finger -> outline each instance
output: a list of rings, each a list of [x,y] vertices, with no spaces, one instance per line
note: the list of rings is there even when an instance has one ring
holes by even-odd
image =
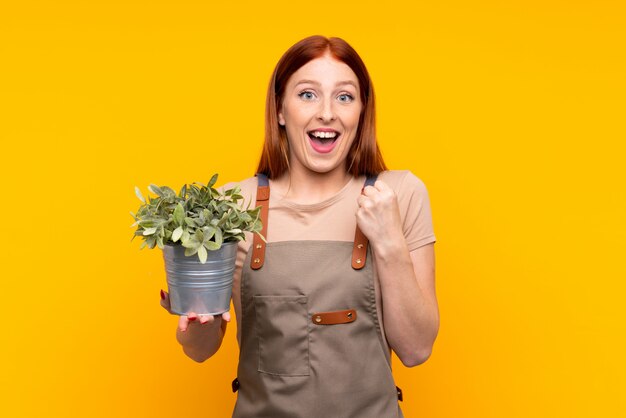
[[[169,295],[168,293],[162,290],[160,290],[160,305],[170,313],[172,313],[171,310]]]
[[[226,321],[226,322],[230,322],[231,319],[230,312],[226,312],[222,314],[222,319]]]
[[[182,314],[179,318],[179,322],[178,327],[180,331],[185,332],[187,331],[189,323],[189,320],[187,316],[183,315]]]
[[[357,201],[358,201],[359,208],[364,209],[368,209],[373,207],[374,205],[374,201],[370,198],[364,196],[360,196]]]
[[[212,324],[215,320],[214,316],[212,315],[200,315],[199,314],[198,319],[201,324]]]
[[[370,185],[366,186],[365,186],[362,191],[362,195],[368,196],[368,197],[373,195],[377,193],[377,189],[373,186]]]
[[[390,189],[388,185],[383,181],[381,180],[377,180],[374,185],[374,186],[377,190],[382,191],[388,190]]]

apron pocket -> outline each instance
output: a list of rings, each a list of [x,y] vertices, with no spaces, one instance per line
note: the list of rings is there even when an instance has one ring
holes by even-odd
[[[306,376],[310,375],[309,358],[309,326],[306,296],[254,296],[254,302],[256,315],[256,328],[258,339],[258,372],[286,376]]]

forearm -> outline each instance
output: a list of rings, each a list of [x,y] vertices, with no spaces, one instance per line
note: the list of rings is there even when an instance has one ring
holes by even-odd
[[[438,332],[439,324],[439,317],[437,304],[433,294],[420,287],[411,257],[403,237],[399,237],[395,239],[387,239],[373,246],[375,260],[381,288],[384,326],[387,339],[390,345],[404,364],[410,366],[421,364],[429,357]],[[432,268],[428,273],[434,275],[434,262]]]
[[[182,346],[184,353],[193,360],[198,362],[202,362],[214,355],[218,350],[221,345],[225,331],[226,323],[220,316],[216,316],[213,322],[204,324],[196,323],[190,323],[187,329],[184,331],[177,327],[176,336],[177,340]]]

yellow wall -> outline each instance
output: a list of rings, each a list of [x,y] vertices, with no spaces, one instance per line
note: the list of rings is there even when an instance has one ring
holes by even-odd
[[[139,206],[132,187],[208,180],[212,172],[220,172],[220,184],[252,175],[261,146],[265,90],[272,68],[284,50],[301,38],[315,33],[344,37],[361,53],[373,77],[378,98],[379,134],[385,157],[392,168],[409,169],[424,180],[430,192],[437,243],[437,285],[442,325],[431,359],[417,368],[406,369],[396,360],[396,377],[406,396],[403,406],[407,417],[626,417],[626,316],[624,312],[626,181],[624,163],[626,72],[624,3],[617,1],[442,1],[397,3],[368,1],[260,2],[158,1],[154,0],[82,1],[4,1],[0,7],[0,115],[2,210],[2,342],[0,346],[0,415],[8,417],[227,417],[235,399],[228,386],[235,375],[237,351],[232,327],[222,351],[201,366],[184,357],[173,336],[177,320],[160,309],[158,292],[165,284],[160,251],[138,251],[139,241],[131,243],[130,212]]]

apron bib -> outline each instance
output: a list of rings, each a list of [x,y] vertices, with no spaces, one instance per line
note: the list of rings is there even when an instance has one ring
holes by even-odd
[[[402,416],[398,403],[398,392],[392,376],[390,355],[385,346],[377,317],[374,284],[376,271],[366,261],[371,255],[367,241],[357,228],[355,242],[325,241],[285,241],[266,244],[256,238],[243,266],[241,281],[241,341],[237,383],[238,395],[233,418],[397,418]],[[259,190],[256,204],[264,205],[263,232],[267,237],[267,209],[270,197],[266,178],[259,175]]]

